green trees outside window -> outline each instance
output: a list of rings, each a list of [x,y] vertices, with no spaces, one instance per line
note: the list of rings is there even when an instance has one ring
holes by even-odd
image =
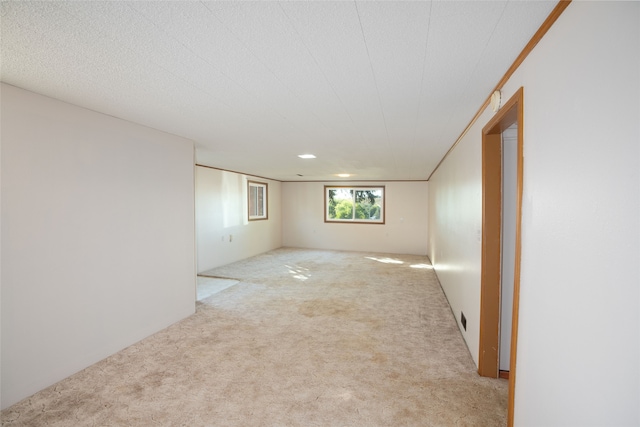
[[[376,223],[384,223],[384,187],[343,187],[325,186],[325,222],[353,222]]]

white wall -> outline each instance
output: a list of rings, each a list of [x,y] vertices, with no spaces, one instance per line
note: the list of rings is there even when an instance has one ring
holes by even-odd
[[[427,215],[428,191],[427,182],[357,182],[339,183],[346,185],[385,185],[385,224],[340,224],[324,222],[324,185],[336,185],[336,182],[286,182],[282,184],[283,190],[283,245],[291,247],[412,254],[425,255],[427,248]]]
[[[96,362],[193,313],[195,306],[194,176],[192,142],[2,84],[2,154],[1,158],[2,208],[1,222],[2,306],[2,404],[3,408]]]
[[[281,182],[268,180],[206,167],[198,166],[196,170],[196,222],[198,273],[206,270],[253,256],[282,246],[281,191]],[[268,220],[248,221],[247,216],[247,179],[255,181],[268,183]]]
[[[630,426],[640,424],[640,266],[640,6],[639,2],[573,2],[502,90],[506,100],[522,85],[524,89],[524,187],[519,331],[515,407],[515,426]],[[442,199],[460,200],[462,194],[475,194],[481,187],[481,176],[477,171],[464,182],[456,182],[452,166],[464,164],[456,157],[449,157],[430,183],[430,192]],[[471,241],[474,230],[467,226],[466,235],[446,235],[446,226],[447,205],[431,204],[432,226],[430,250],[437,254],[444,248],[461,245],[456,240]],[[476,299],[478,253],[453,254],[445,265],[435,264],[442,282],[451,263],[459,267],[455,278],[473,294],[461,299]],[[455,151],[464,151],[479,172],[480,153],[481,133],[475,127]],[[472,205],[474,218],[462,225],[480,221],[481,210]],[[483,126],[489,117],[486,112],[478,122]]]
[[[429,256],[475,363],[478,364],[479,338],[481,238],[482,217],[481,172],[481,145],[474,142],[474,136],[481,134],[482,123],[490,118],[486,112],[466,135],[462,141],[441,165],[429,182]],[[468,323],[465,331],[461,324],[461,312],[465,315]]]

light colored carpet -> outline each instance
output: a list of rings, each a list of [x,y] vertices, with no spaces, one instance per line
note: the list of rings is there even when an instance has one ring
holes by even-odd
[[[479,377],[436,278],[426,257],[283,248],[207,272],[210,276],[238,278],[240,282],[198,302],[196,314],[1,412],[4,426],[152,426],[498,426],[506,424],[507,381]]]

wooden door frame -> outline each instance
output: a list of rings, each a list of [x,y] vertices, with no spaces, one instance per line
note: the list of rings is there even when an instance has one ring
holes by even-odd
[[[523,187],[523,130],[524,126],[523,113],[524,91],[522,86],[484,127],[482,133],[482,245],[481,278],[480,335],[478,373],[482,376],[497,378],[499,373],[499,339],[501,290],[500,286],[501,264],[502,182],[502,132],[517,122],[517,172],[516,233],[513,302],[508,403],[508,426],[513,426],[514,399],[515,391],[520,279],[521,239],[521,214]]]

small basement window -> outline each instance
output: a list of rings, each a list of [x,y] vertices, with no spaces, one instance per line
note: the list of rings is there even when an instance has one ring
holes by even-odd
[[[268,220],[268,184],[254,181],[248,181],[248,221],[259,220]]]

